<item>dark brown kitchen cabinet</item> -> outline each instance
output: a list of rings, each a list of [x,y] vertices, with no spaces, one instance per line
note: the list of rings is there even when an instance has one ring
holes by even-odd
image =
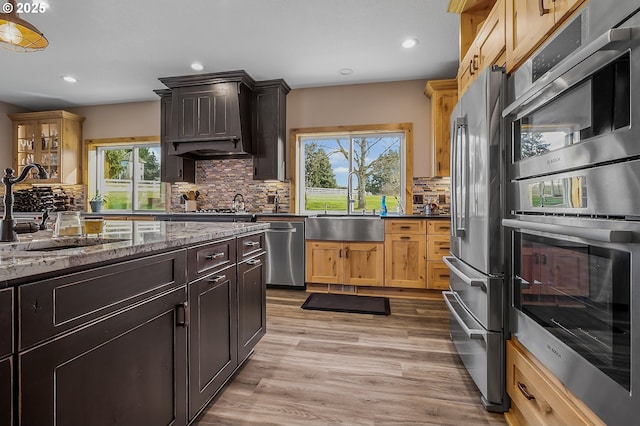
[[[14,400],[13,389],[14,385],[13,372],[13,356],[9,356],[4,358],[0,358],[0,426],[12,426],[14,421]]]
[[[240,365],[250,354],[257,343],[266,332],[266,285],[265,252],[261,254],[238,263],[237,269],[238,279],[238,361]]]
[[[254,179],[267,180],[285,180],[285,170],[286,112],[286,97],[291,89],[283,79],[273,80],[256,82],[254,90],[255,98],[255,118],[256,134],[253,159],[254,165]]]
[[[161,145],[161,182],[186,182],[195,183],[195,160],[189,159],[174,155],[169,154],[170,135],[171,129],[171,105],[172,101],[171,90],[165,89],[156,91],[161,97],[161,131],[160,135]]]
[[[236,267],[232,265],[189,283],[188,287],[190,312],[189,337],[189,419],[193,419],[232,375],[238,365],[237,350],[238,345],[237,336]]]
[[[14,416],[14,394],[13,390],[14,386],[13,367],[14,360],[13,351],[14,346],[13,341],[13,288],[0,290],[0,426],[13,426]]]
[[[118,312],[135,304],[186,283],[186,250],[180,250],[171,252],[152,255],[137,259],[123,260],[118,263],[54,277],[38,280],[18,287],[18,351],[22,351],[44,341]]]
[[[182,306],[186,299],[186,288],[182,286],[68,334],[63,335],[20,354],[18,358],[19,378],[19,422],[20,426],[69,425],[187,425],[186,400],[187,371],[185,314]]]
[[[228,120],[229,117],[239,116],[238,107],[239,109],[238,97],[240,89],[238,81],[176,88],[172,91],[173,102],[171,136],[171,141],[193,141],[232,138],[241,136],[240,122],[235,120]]]

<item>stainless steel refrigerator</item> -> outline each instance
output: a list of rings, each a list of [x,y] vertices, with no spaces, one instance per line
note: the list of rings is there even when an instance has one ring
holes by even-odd
[[[505,307],[503,234],[501,224],[503,208],[502,187],[505,156],[501,116],[503,87],[505,79],[503,69],[488,69],[483,71],[461,97],[451,115],[451,255],[443,258],[450,270],[450,291],[442,292],[450,311],[450,328],[452,340],[461,359],[482,394],[481,399],[487,410],[501,412],[508,408],[508,399],[505,393],[504,380],[504,323]]]

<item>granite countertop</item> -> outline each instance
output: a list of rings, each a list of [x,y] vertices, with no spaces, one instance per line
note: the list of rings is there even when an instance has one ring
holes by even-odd
[[[20,235],[20,243],[0,243],[0,288],[7,286],[9,281],[35,275],[62,270],[67,268],[109,261],[123,257],[189,245],[262,230],[269,227],[269,223],[239,222],[180,222],[148,221],[113,221],[105,220],[105,232],[100,236],[52,238],[52,231],[46,231]],[[49,251],[37,251],[38,249],[59,247],[61,245],[77,247],[56,249]]]

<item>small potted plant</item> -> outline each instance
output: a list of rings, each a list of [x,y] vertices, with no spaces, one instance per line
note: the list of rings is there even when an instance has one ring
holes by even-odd
[[[96,189],[95,195],[91,198],[89,202],[90,206],[92,212],[97,213],[101,212],[103,204],[107,201],[107,198],[97,190]]]

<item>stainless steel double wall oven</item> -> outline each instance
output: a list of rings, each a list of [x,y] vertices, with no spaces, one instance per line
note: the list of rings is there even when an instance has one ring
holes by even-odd
[[[530,60],[509,79],[511,103],[502,112],[511,131],[508,199],[509,216],[502,221],[510,234],[512,263],[508,266],[507,282],[512,285],[511,332],[568,387],[608,424],[631,424],[637,416],[640,403],[640,18],[637,0],[615,2],[592,1]]]

